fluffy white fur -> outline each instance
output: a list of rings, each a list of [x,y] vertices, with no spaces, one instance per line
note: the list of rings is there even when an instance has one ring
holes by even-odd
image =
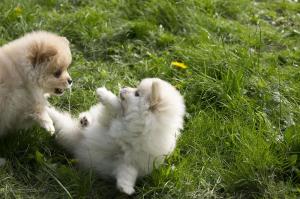
[[[137,88],[125,88],[120,91],[120,98],[104,88],[98,88],[97,93],[100,99],[101,103],[91,107],[89,111],[80,114],[79,119],[74,119],[67,113],[60,112],[53,108],[48,109],[49,115],[53,119],[55,127],[57,131],[57,141],[73,153],[83,167],[95,169],[102,176],[108,176],[116,178],[118,188],[123,192],[130,194],[134,193],[134,187],[137,177],[147,175],[153,170],[153,166],[157,166],[162,163],[166,155],[170,154],[174,150],[177,139],[183,126],[183,119],[185,112],[185,107],[183,98],[175,88],[165,81],[155,78],[148,78],[141,81]]]
[[[51,132],[54,132],[54,127],[51,119],[45,109],[47,102],[45,94],[62,94],[65,89],[71,86],[71,80],[69,75],[67,69],[71,62],[71,54],[68,40],[55,34],[47,32],[40,31],[30,33],[1,47],[0,50],[0,136],[11,130],[28,127],[34,122],[39,123],[42,127]]]

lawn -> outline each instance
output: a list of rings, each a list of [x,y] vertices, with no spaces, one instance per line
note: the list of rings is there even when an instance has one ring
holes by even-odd
[[[73,60],[70,72],[74,81],[72,92],[60,97],[52,97],[50,101],[54,106],[64,110],[69,110],[75,115],[96,103],[95,89],[104,85],[115,92],[123,85],[132,86],[144,77],[158,77],[168,81],[178,88],[184,96],[188,112],[185,119],[185,126],[175,151],[161,167],[137,182],[135,198],[300,198],[300,5],[297,0],[161,0],[105,0],[101,1],[83,0],[50,0],[46,1],[32,0],[1,0],[0,5],[0,46],[28,32],[35,30],[48,30],[64,36],[70,40]],[[0,157],[7,158],[7,164],[0,168],[0,198],[128,198],[116,190],[114,181],[100,180],[93,172],[79,170],[76,166],[76,160],[55,143],[55,139],[39,126],[24,130],[0,139]],[[186,69],[178,68],[170,64],[174,61],[178,61],[188,65]]]

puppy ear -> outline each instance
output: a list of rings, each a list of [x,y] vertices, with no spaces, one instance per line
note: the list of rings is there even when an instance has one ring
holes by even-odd
[[[55,47],[51,45],[43,43],[39,43],[35,42],[37,43],[33,43],[30,48],[30,53],[28,57],[30,61],[33,66],[34,67],[39,64],[43,63],[48,62],[57,54],[57,51]]]
[[[69,45],[70,44],[69,40],[65,37],[62,37],[63,40]]]
[[[150,101],[150,110],[155,111],[157,109],[161,99],[160,86],[159,82],[155,81],[152,84],[151,92]]]

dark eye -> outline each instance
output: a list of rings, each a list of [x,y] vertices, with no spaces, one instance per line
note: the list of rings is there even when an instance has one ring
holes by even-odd
[[[55,71],[53,75],[57,78],[59,78],[62,73],[62,71],[61,70],[57,70],[56,73]]]
[[[135,91],[135,96],[138,97],[140,96],[140,93],[137,91]]]

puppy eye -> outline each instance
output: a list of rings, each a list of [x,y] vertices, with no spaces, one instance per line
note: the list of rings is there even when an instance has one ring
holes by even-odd
[[[135,91],[135,96],[138,97],[140,96],[140,93],[137,91]]]
[[[53,75],[57,78],[59,78],[62,73],[62,71],[61,70],[57,70]]]

